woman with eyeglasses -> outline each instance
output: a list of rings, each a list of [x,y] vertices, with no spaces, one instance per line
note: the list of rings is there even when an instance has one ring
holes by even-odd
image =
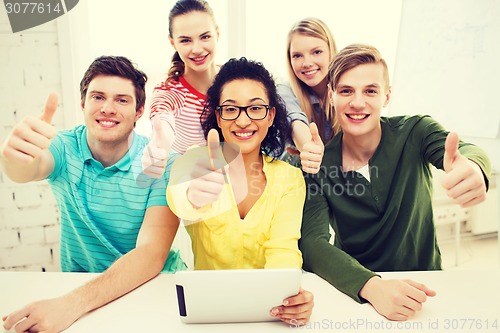
[[[202,126],[209,147],[190,149],[174,163],[167,192],[167,199],[172,210],[185,221],[187,230],[191,237],[195,269],[295,268],[301,268],[302,256],[298,248],[303,206],[305,198],[305,184],[301,170],[275,158],[284,152],[284,139],[290,136],[290,128],[283,102],[277,93],[275,83],[270,73],[259,63],[242,58],[230,60],[222,66],[207,94],[207,101],[204,109]],[[285,322],[296,325],[304,324],[309,320],[313,305],[313,296],[310,292],[301,290],[298,295],[288,298],[286,302],[270,310],[272,315]]]

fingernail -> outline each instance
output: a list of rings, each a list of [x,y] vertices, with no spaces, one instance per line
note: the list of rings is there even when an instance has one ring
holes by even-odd
[[[284,304],[285,306],[289,304],[288,300],[284,300],[283,302],[283,306]]]
[[[271,315],[275,316],[275,315],[279,313],[279,310],[277,308],[273,308],[271,311]]]

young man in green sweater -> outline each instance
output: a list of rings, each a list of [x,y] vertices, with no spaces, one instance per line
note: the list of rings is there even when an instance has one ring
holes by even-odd
[[[432,176],[430,164],[446,172],[443,183],[448,195],[464,208],[482,202],[485,198],[491,166],[486,154],[480,148],[459,141],[457,134],[448,132],[429,116],[381,117],[381,111],[390,101],[389,76],[387,66],[377,49],[367,45],[351,45],[342,50],[335,58],[329,69],[329,94],[341,131],[326,145],[323,161],[318,174],[306,174],[307,190],[300,245],[304,261],[304,268],[321,276],[337,288],[359,302],[369,301],[379,313],[391,320],[406,320],[421,308],[427,297],[436,295],[434,291],[419,283],[407,280],[382,280],[374,271],[441,270],[441,257],[436,238],[432,209]],[[329,224],[335,232],[334,245],[330,244]]]

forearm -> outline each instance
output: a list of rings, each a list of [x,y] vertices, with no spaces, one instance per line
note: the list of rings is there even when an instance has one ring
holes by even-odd
[[[300,104],[297,98],[294,94],[290,86],[282,84],[278,84],[277,89],[278,93],[285,103],[287,116],[292,124],[298,120],[302,122],[307,125],[309,121],[308,117],[301,108]]]
[[[3,173],[10,179],[15,182],[20,183],[25,183],[30,181],[34,179],[35,177],[38,163],[37,158],[30,163],[18,163],[10,162],[6,161],[3,155],[0,158],[0,165]]]
[[[480,167],[484,177],[485,183],[487,190],[489,187],[489,182],[491,175],[492,167],[491,162],[488,156],[485,151],[478,147],[470,144],[466,144],[459,148],[459,152],[470,160],[477,164]]]
[[[423,116],[419,122],[419,126],[414,131],[419,138],[422,138],[421,146],[423,150],[424,159],[432,164],[437,168],[444,170],[444,165],[443,165],[446,140],[449,134],[442,126],[429,116]],[[477,164],[482,170],[485,180],[486,187],[488,188],[489,184],[489,178],[491,174],[491,162],[485,151],[479,147],[473,144],[461,141],[459,141],[459,153]]]
[[[359,262],[343,251],[339,249],[325,240],[306,238],[300,240],[300,247],[304,261],[304,269],[314,273],[326,280],[335,287],[356,301],[360,303],[364,301],[360,298],[359,292],[367,281],[377,274],[362,266]]]
[[[73,301],[68,304],[74,304],[79,317],[114,300],[131,291],[159,274],[162,269],[166,259],[164,254],[160,251],[155,249],[154,245],[150,244],[136,248],[120,258],[103,273],[94,279],[64,296],[64,297]]]
[[[348,254],[329,242],[331,237],[329,226],[334,223],[332,214],[329,210],[329,206],[327,196],[313,190],[314,186],[320,186],[316,180],[318,176],[307,175],[305,178],[309,190],[305,204],[301,230],[302,237],[299,241],[299,247],[302,252],[304,264],[304,269],[312,272],[322,277],[335,287],[358,302],[362,302],[359,296],[359,292],[368,279],[376,274],[362,266],[358,261]]]
[[[364,299],[368,301],[368,302],[375,297],[373,294],[374,291],[377,291],[377,286],[376,286],[380,278],[379,276],[373,276],[375,277],[370,277],[362,287],[359,292],[359,296]]]
[[[299,151],[302,151],[303,145],[308,142],[310,142],[312,138],[309,127],[308,125],[301,121],[294,121],[291,123],[292,129],[292,138],[296,147]]]
[[[169,115],[165,113],[160,113],[150,119],[152,122],[156,121],[160,122],[164,132],[166,138],[165,147],[168,153],[169,151],[170,153],[171,146],[172,146],[175,139],[175,120]]]
[[[26,183],[31,181],[40,180],[45,178],[50,174],[51,170],[47,164],[46,166],[47,158],[47,154],[51,153],[47,150],[45,153],[29,162],[20,162],[11,160],[7,160],[3,152],[0,155],[0,166],[3,172],[8,178],[17,183]]]

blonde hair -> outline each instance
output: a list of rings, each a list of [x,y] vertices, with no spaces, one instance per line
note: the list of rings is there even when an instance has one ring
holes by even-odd
[[[287,56],[288,72],[290,80],[290,85],[293,92],[297,98],[302,111],[307,115],[308,119],[312,118],[314,122],[318,125],[320,135],[324,142],[330,138],[323,138],[325,126],[330,125],[332,128],[332,135],[336,134],[340,129],[335,119],[335,115],[327,94],[322,98],[320,98],[320,105],[325,111],[328,124],[324,123],[323,118],[318,120],[314,112],[312,104],[309,97],[311,91],[310,87],[297,78],[293,70],[291,63],[291,58],[290,49],[293,36],[297,34],[318,38],[326,42],[329,48],[331,61],[337,52],[335,41],[329,29],[325,23],[319,19],[315,18],[306,18],[295,23],[289,32],[287,40]]]

